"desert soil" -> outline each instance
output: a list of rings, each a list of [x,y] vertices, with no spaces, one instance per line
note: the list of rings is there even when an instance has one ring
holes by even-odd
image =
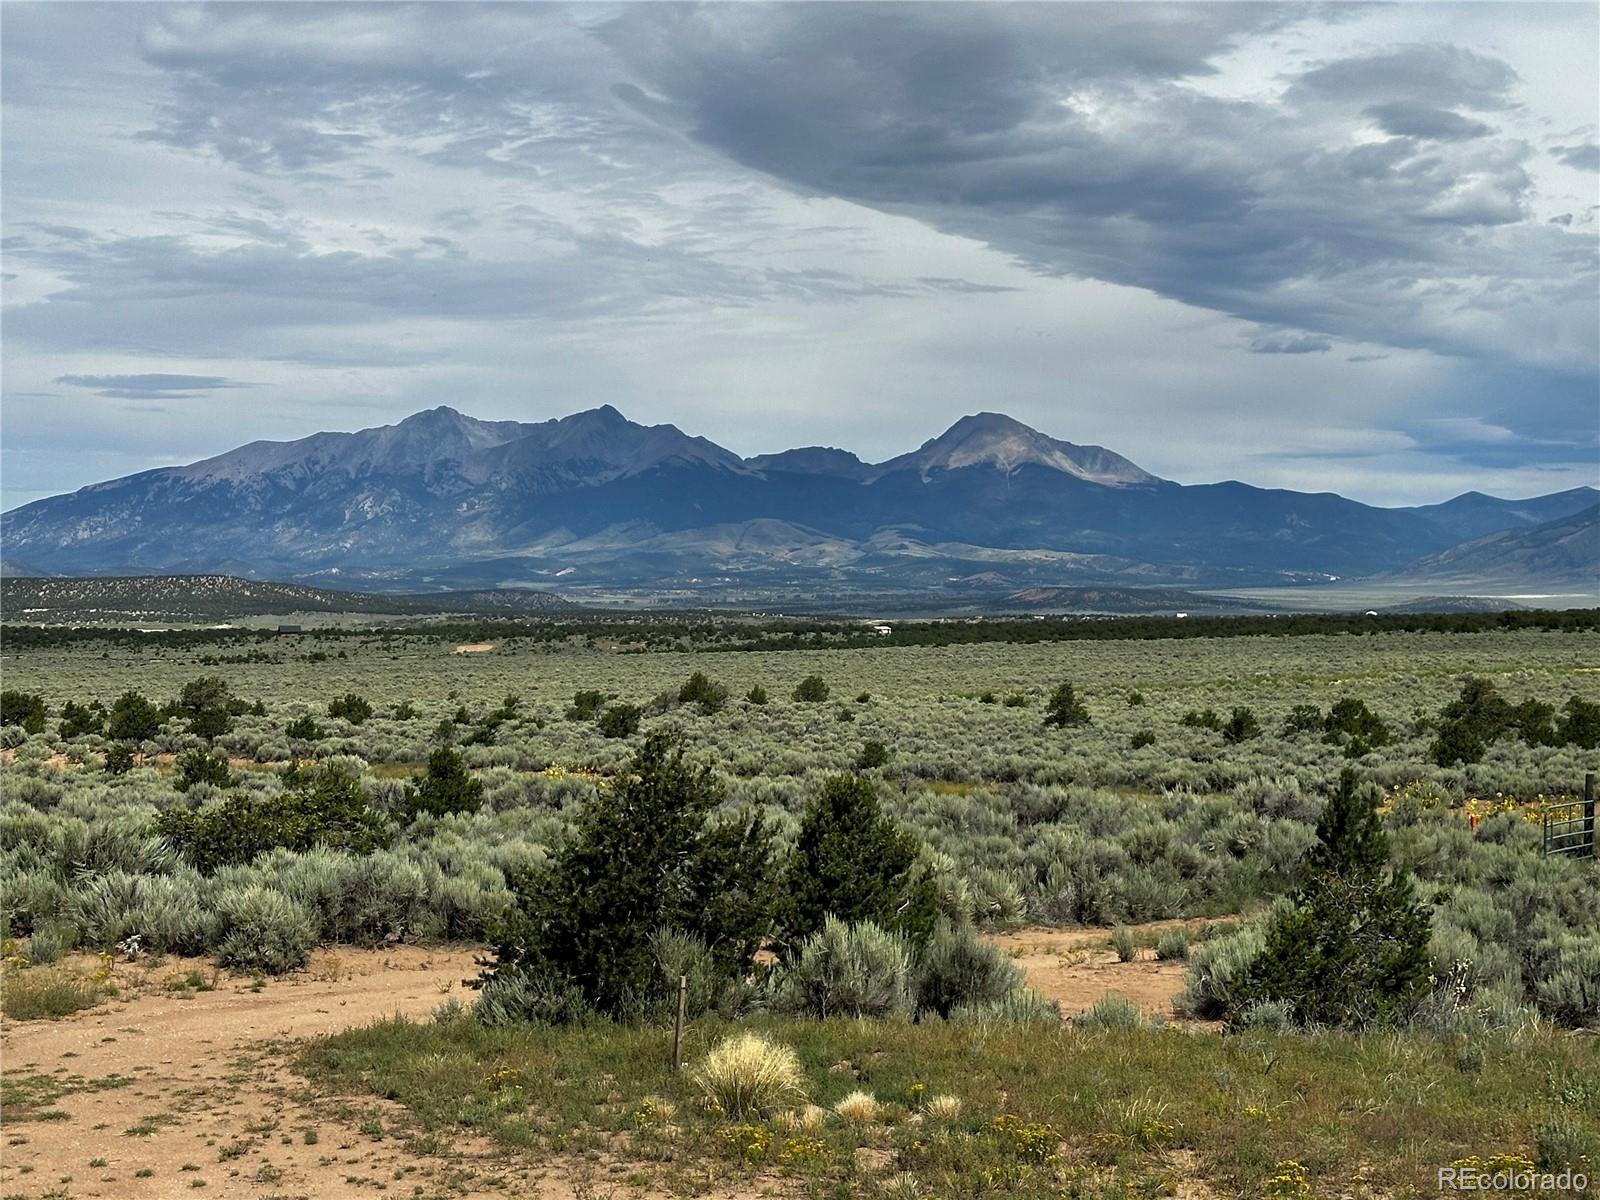
[[[339,1198],[389,1193],[420,1198],[514,1196],[559,1200],[641,1193],[613,1177],[620,1166],[567,1157],[537,1163],[461,1137],[444,1147],[409,1142],[400,1107],[372,1096],[314,1097],[287,1064],[295,1042],[398,1015],[425,1017],[477,973],[471,950],[396,947],[377,951],[336,950],[318,953],[309,969],[253,988],[250,980],[218,973],[204,960],[117,965],[118,998],[61,1020],[5,1021],[0,1041],[0,1065],[10,1083],[51,1076],[73,1089],[19,1118],[1,1115],[0,1196],[158,1200],[186,1196],[274,1200]],[[1152,959],[1118,964],[1103,932],[1029,930],[998,938],[1028,972],[1028,982],[1072,1014],[1115,991],[1151,1013],[1170,1017],[1183,966]],[[215,983],[213,990],[172,989],[192,969]]]

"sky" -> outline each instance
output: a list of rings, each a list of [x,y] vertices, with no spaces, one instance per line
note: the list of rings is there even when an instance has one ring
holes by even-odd
[[[1,488],[4,507],[264,439],[386,424],[442,403],[483,419],[541,420],[608,403],[641,423],[670,422],[747,455],[824,443],[876,461],[910,450],[971,411],[1002,411],[1062,440],[1106,445],[1165,478],[1339,492],[1375,504],[1431,503],[1470,489],[1520,497],[1600,482],[1600,5],[1582,4],[521,4],[6,4],[0,5]]]

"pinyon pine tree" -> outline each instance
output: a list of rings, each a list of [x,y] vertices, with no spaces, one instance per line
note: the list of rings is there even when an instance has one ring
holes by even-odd
[[[860,776],[847,775],[830,778],[806,809],[784,883],[777,940],[784,952],[792,953],[804,940],[820,930],[830,915],[850,925],[869,921],[883,930],[910,936],[918,945],[929,939],[937,917],[937,894],[933,880],[920,862],[920,842],[882,812],[874,783]]]
[[[655,945],[666,932],[694,937],[707,948],[714,972],[725,980],[745,972],[770,928],[774,895],[773,834],[762,816],[712,818],[724,795],[711,767],[693,763],[668,735],[649,735],[622,776],[583,807],[574,830],[547,868],[512,879],[518,903],[494,935],[496,962],[484,978],[488,986],[502,988],[517,977],[577,991],[592,1009],[614,1017],[639,1016],[662,986]]]
[[[1428,991],[1432,966],[1429,955],[1430,923],[1428,908],[1416,899],[1408,876],[1389,867],[1387,838],[1377,813],[1372,789],[1357,789],[1354,772],[1347,769],[1317,825],[1317,842],[1305,857],[1293,907],[1273,918],[1267,927],[1264,946],[1250,967],[1237,1012],[1259,1001],[1284,1001],[1298,1023],[1361,1027],[1403,1020]]]

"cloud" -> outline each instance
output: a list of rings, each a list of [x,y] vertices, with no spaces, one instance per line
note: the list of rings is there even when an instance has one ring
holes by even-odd
[[[252,387],[256,385],[219,376],[160,373],[135,374],[67,374],[56,377],[53,382],[92,390],[102,397],[142,400],[187,398],[204,395],[216,390]]]
[[[1364,112],[1375,119],[1385,132],[1395,136],[1450,141],[1482,137],[1492,132],[1491,126],[1481,121],[1471,119],[1454,112],[1415,102],[1397,101],[1368,107]]]
[[[1299,354],[1322,353],[1331,350],[1332,344],[1328,338],[1302,333],[1281,332],[1257,336],[1250,340],[1250,352],[1260,354]]]
[[[1449,436],[1456,474],[1538,464],[1593,475],[1599,310],[1594,219],[1568,169],[1593,164],[1593,63],[1567,48],[1593,44],[1594,12],[1575,5],[1522,8],[1257,4],[306,5],[12,6],[4,40],[7,488],[35,490],[218,451],[241,441],[391,419],[444,402],[487,416],[545,417],[607,401],[759,450],[826,439],[888,456],[968,408],[976,393],[1063,437],[1107,443],[1179,479],[1214,470],[1261,481],[1302,428],[1403,429],[1420,443]],[[30,399],[63,370],[158,374],[171,365],[203,372],[187,379],[256,380],[272,403],[193,405],[191,386],[62,384],[53,398]],[[1370,460],[1340,460],[1332,432],[1295,469],[1324,485],[1363,477],[1369,497],[1442,485]],[[1487,446],[1419,421],[1474,418],[1518,435]],[[132,420],[155,396],[173,399],[168,417]]]
[[[1581,170],[1600,171],[1600,144],[1589,143],[1576,145],[1552,147],[1551,154],[1565,165]]]
[[[1138,287],[1245,319],[1338,337],[1583,373],[1600,363],[1592,302],[1600,275],[1593,241],[1527,217],[1533,188],[1527,142],[1490,122],[1508,120],[1519,76],[1506,62],[1456,46],[1415,45],[1333,59],[1286,76],[1276,98],[1218,96],[1191,85],[1228,51],[1286,15],[1267,6],[1193,6],[1200,23],[1164,55],[1140,51],[1167,42],[1173,14],[1157,6],[901,6],[837,9],[786,5],[703,10],[650,5],[627,9],[600,31],[639,78],[640,113],[807,192],[842,196],[989,242],[1041,272],[1080,275]],[[1373,116],[1406,134],[1372,141]],[[1102,45],[1101,28],[1115,30],[1115,52]]]
[[[1339,101],[1380,100],[1404,105],[1443,108],[1463,107],[1485,111],[1509,108],[1513,102],[1510,94],[1518,79],[1516,72],[1502,60],[1458,46],[1439,44],[1413,44],[1330,61],[1303,73],[1294,82],[1294,90],[1301,95]]]

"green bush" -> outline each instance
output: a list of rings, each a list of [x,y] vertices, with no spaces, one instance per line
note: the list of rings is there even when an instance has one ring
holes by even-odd
[[[105,727],[106,712],[98,700],[88,706],[84,706],[69,700],[63,705],[59,730],[60,737],[68,739],[102,733]],[[6,723],[0,719],[0,724]]]
[[[1222,727],[1224,741],[1229,744],[1237,744],[1260,736],[1261,729],[1253,710],[1247,707],[1234,707],[1229,719]]]
[[[129,742],[117,742],[108,747],[105,755],[104,768],[108,774],[117,775],[124,774],[133,768],[135,760],[135,749]]]
[[[27,733],[31,735],[43,732],[47,715],[45,700],[41,695],[8,689],[0,693],[0,725],[18,725]]]
[[[1163,961],[1182,961],[1187,959],[1189,950],[1188,939],[1181,929],[1168,929],[1159,936],[1156,947],[1157,959]]]
[[[598,729],[604,737],[612,739],[629,737],[638,731],[643,710],[636,706],[625,702],[609,705],[602,713],[598,721]]]
[[[937,911],[937,896],[930,877],[919,865],[920,843],[884,814],[873,782],[856,775],[830,777],[804,811],[794,853],[785,874],[775,939],[781,953],[790,953],[824,925],[830,915],[850,924],[869,922],[891,932],[905,934],[918,944],[931,935]]]
[[[566,711],[566,719],[573,721],[589,721],[596,717],[605,701],[605,696],[599,690],[586,689],[575,692],[571,706]]]
[[[226,788],[232,785],[232,776],[226,755],[213,754],[197,748],[184,753],[177,761],[177,775],[174,785],[179,792],[186,791],[197,783],[203,783],[218,788]]]
[[[515,908],[494,931],[496,962],[485,981],[509,971],[572,979],[590,1005],[607,1016],[635,1015],[644,1010],[658,973],[652,942],[662,928],[692,935],[711,948],[719,974],[742,977],[771,927],[775,878],[772,831],[761,817],[712,819],[725,794],[711,767],[693,764],[670,738],[650,735],[612,787],[596,794],[578,814],[574,830],[556,852],[548,869],[514,873]]]
[[[257,884],[227,889],[218,898],[218,909],[224,932],[217,953],[219,963],[244,971],[279,974],[302,967],[308,962],[315,940],[313,917],[303,905],[278,891]]]
[[[679,688],[678,699],[679,704],[696,704],[704,714],[711,714],[723,709],[728,697],[728,688],[713,681],[701,671],[697,671]]]
[[[855,767],[857,771],[876,769],[885,766],[890,760],[890,752],[883,742],[872,740],[864,743],[855,760]]]
[[[352,692],[330,702],[328,706],[328,717],[335,719],[342,719],[353,725],[360,726],[373,715],[373,706],[364,698]]]
[[[484,784],[470,774],[459,750],[447,745],[433,750],[420,783],[406,796],[404,818],[408,822],[423,814],[439,817],[477,811],[483,802]]]
[[[210,740],[230,732],[233,726],[233,714],[230,707],[231,693],[227,683],[219,676],[202,676],[185,684],[176,703],[171,707],[187,721],[189,731],[196,736]]]
[[[1561,742],[1588,750],[1600,749],[1600,703],[1592,702],[1573,695],[1566,703],[1557,726],[1557,735]]]
[[[795,688],[792,694],[792,699],[798,702],[805,702],[812,703],[826,701],[830,693],[829,685],[820,677],[816,675],[810,675],[801,681]]]
[[[1282,736],[1290,738],[1309,732],[1321,731],[1324,727],[1324,717],[1318,706],[1307,704],[1296,704],[1291,708],[1284,721]]]
[[[326,769],[311,775],[296,789],[261,799],[238,795],[195,810],[173,809],[158,815],[152,830],[175,846],[191,864],[207,875],[228,864],[248,863],[264,851],[279,847],[303,851],[317,844],[360,854],[388,845],[389,829],[382,816],[372,809],[358,784],[347,776]]]
[[[1072,683],[1062,683],[1054,688],[1048,700],[1044,722],[1046,726],[1066,727],[1090,724],[1090,718],[1087,708],[1075,694]]]
[[[1128,743],[1131,750],[1138,750],[1156,744],[1156,738],[1153,732],[1146,730],[1140,730],[1133,735]]]
[[[941,922],[922,954],[917,970],[917,1008],[920,1013],[935,1013],[946,1018],[958,1007],[996,1005],[1022,989],[1025,977],[1023,970],[996,944],[979,940],[970,928]]]
[[[757,706],[763,706],[767,704],[769,698],[766,690],[762,685],[758,684],[751,687],[746,696],[746,700],[751,704]]]
[[[1353,698],[1342,698],[1331,707],[1323,722],[1325,743],[1353,746],[1362,752],[1389,744],[1392,738],[1389,728],[1363,701]]]
[[[780,985],[781,1006],[793,1011],[821,1019],[832,1017],[882,1017],[909,1013],[913,1010],[912,951],[906,939],[868,922],[849,924],[829,916],[821,930],[807,939],[782,973]]]
[[[292,739],[310,742],[321,740],[324,735],[324,731],[311,715],[305,714],[291,722],[285,727],[285,735]]]
[[[1389,866],[1388,842],[1376,811],[1375,791],[1356,787],[1354,773],[1347,770],[1317,825],[1318,843],[1306,857],[1293,905],[1269,919],[1262,949],[1252,965],[1241,996],[1246,1004],[1262,1000],[1285,1000],[1300,1023],[1359,1027],[1407,1020],[1430,988],[1430,911],[1415,899],[1408,875]]]
[[[131,690],[119,696],[113,704],[106,726],[106,736],[113,740],[138,743],[155,737],[159,731],[161,722],[155,707],[139,692]]]

